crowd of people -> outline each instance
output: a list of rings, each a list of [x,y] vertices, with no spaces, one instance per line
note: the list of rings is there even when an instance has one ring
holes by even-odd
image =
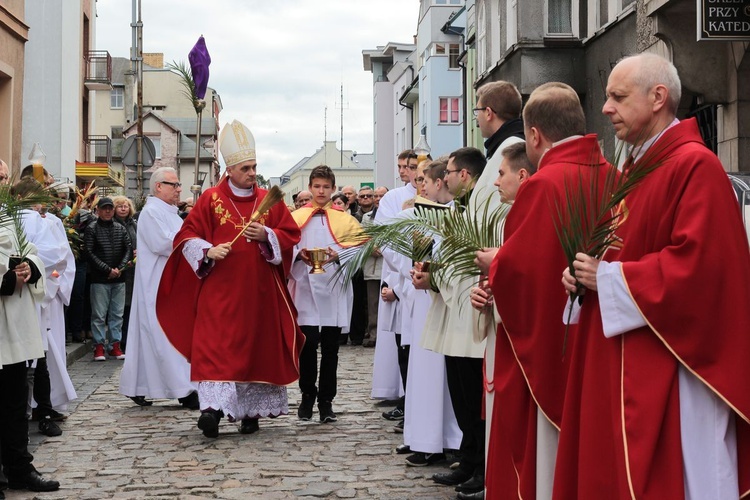
[[[675,67],[661,56],[642,54],[622,59],[610,73],[603,110],[628,152],[621,166],[604,158],[596,134],[586,134],[586,117],[575,90],[555,81],[535,88],[524,106],[520,91],[510,82],[496,81],[478,88],[474,114],[486,151],[468,147],[420,163],[413,149],[397,156],[400,188],[337,186],[335,173],[324,164],[315,168],[289,208],[257,184],[256,143],[250,130],[236,120],[222,129],[219,145],[227,167],[225,178],[196,199],[180,200],[181,186],[176,170],[164,166],[152,172],[146,204],[138,214],[129,198],[101,196],[93,207],[69,203],[72,193],[34,166],[25,168],[11,190],[19,197],[45,186],[53,196],[51,204],[23,210],[23,232],[31,247],[18,259],[20,242],[8,224],[0,225],[0,316],[0,444],[3,464],[0,487],[52,492],[60,484],[37,473],[27,449],[30,416],[46,436],[61,435],[66,406],[76,396],[65,366],[65,342],[92,339],[93,360],[124,360],[119,391],[139,406],[151,406],[154,399],[175,399],[188,410],[201,410],[196,425],[206,438],[218,438],[222,418],[238,423],[242,435],[260,431],[260,419],[289,414],[288,385],[299,384],[298,418],[334,422],[339,347],[348,343],[374,348],[371,398],[396,402],[382,417],[395,422],[404,442],[395,449],[412,468],[451,463],[450,470],[430,476],[463,499],[737,498],[750,491],[748,467],[750,403],[745,389],[750,311],[725,300],[727,293],[747,300],[750,251],[731,187],[719,160],[704,145],[694,119],[677,120],[681,86]],[[498,246],[471,254],[479,278],[449,273],[387,247],[375,249],[351,280],[342,272],[370,227],[413,217],[417,209],[459,211],[476,220],[484,213],[503,213]],[[606,178],[632,181],[627,195],[607,212],[609,243],[597,254],[580,247],[572,260],[560,241],[563,225],[580,216],[573,208],[610,195]],[[431,242],[431,259],[440,262],[441,240]],[[0,160],[0,182],[10,183],[10,169]]]

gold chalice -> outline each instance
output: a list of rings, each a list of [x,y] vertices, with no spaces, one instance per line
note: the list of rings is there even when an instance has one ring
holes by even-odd
[[[320,248],[313,248],[307,250],[308,255],[310,260],[312,264],[312,268],[309,274],[321,274],[326,272],[323,267],[327,260],[328,256],[326,249]]]

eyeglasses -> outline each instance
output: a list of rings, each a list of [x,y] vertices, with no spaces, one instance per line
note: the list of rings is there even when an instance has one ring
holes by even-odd
[[[368,199],[373,197],[373,195],[371,194],[361,194],[360,193],[359,198],[363,198]]]
[[[446,177],[451,173],[459,172],[463,169],[458,169],[454,170],[446,169],[445,172],[444,176]]]
[[[162,181],[159,183],[169,185],[176,189],[181,187],[183,185],[179,182],[172,182],[166,181]]]
[[[486,105],[485,107],[481,107],[473,108],[473,114],[475,118],[478,116],[479,112],[484,111],[489,108]]]

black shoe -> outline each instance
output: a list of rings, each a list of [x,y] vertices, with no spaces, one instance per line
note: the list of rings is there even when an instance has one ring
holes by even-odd
[[[409,445],[402,444],[398,446],[397,446],[395,450],[397,454],[404,454],[411,453],[411,450]]]
[[[467,493],[459,492],[457,495],[457,500],[484,500],[485,496],[484,494],[484,490],[478,492],[472,493]]]
[[[207,410],[202,412],[197,422],[198,428],[202,430],[205,437],[213,438],[217,438],[219,434],[219,423],[222,415],[220,412],[213,410]]]
[[[58,490],[60,486],[58,481],[43,478],[36,470],[32,470],[24,476],[13,478],[9,478],[8,487],[15,490],[24,489],[37,492],[49,492]]]
[[[184,407],[191,410],[200,410],[200,405],[197,391],[193,391],[188,395],[182,398],[178,398],[178,402]]]
[[[57,422],[61,422],[66,420],[68,417],[67,415],[60,413],[53,409],[48,412],[48,414],[49,418],[53,421]]]
[[[257,432],[259,429],[259,418],[245,418],[242,419],[239,431],[242,434],[251,434]]]
[[[58,425],[49,418],[51,417],[45,417],[39,421],[39,426],[38,424],[39,432],[42,434],[49,437],[54,437],[62,435],[62,431]],[[48,491],[46,490],[36,490],[39,491]]]
[[[388,420],[392,421],[403,420],[404,418],[404,410],[397,407],[389,411],[382,413],[382,417]]]
[[[432,476],[432,480],[437,483],[449,486],[456,486],[461,484],[471,479],[472,478],[472,474],[461,469],[457,469],[447,473],[437,473]]]
[[[5,500],[5,494],[3,490],[0,490],[0,500]]]
[[[141,406],[150,406],[154,403],[153,402],[148,400],[143,396],[134,396],[129,398],[138,405]]]
[[[331,403],[319,403],[318,407],[320,418],[320,423],[328,423],[337,421],[337,417],[333,411]]]
[[[308,421],[312,418],[314,402],[315,402],[315,395],[302,394],[302,397],[299,405],[297,414],[299,419],[304,421]]]
[[[432,465],[445,460],[445,455],[442,453],[433,453],[429,454],[420,452],[417,452],[407,457],[405,461],[408,466],[419,467],[427,466]]]
[[[403,420],[399,422],[394,426],[394,432],[397,433],[403,434],[404,430],[404,422]]]
[[[455,491],[459,492],[468,493],[476,493],[484,490],[484,478],[483,474],[478,474],[480,475],[475,475],[466,481],[456,486]]]

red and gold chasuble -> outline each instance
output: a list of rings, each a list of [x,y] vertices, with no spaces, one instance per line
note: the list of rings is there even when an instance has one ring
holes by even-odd
[[[226,258],[216,262],[206,277],[199,279],[182,254],[183,243],[197,237],[215,245],[232,241],[249,219],[267,192],[256,187],[254,194],[248,197],[235,196],[225,180],[201,195],[174,240],[174,248],[161,279],[156,306],[158,319],[169,340],[191,363],[191,378],[195,381],[253,382],[286,385],[299,379],[299,356],[305,339],[296,322],[296,310],[286,288],[286,276],[291,264],[292,249],[300,238],[300,231],[284,203],[277,203],[258,221],[273,230],[278,239],[283,256],[281,265],[271,265],[261,253],[261,243],[239,237]]]
[[[678,366],[686,368],[735,411],[741,496],[750,493],[749,429],[750,388],[750,316],[748,284],[750,280],[750,250],[729,181],[717,157],[705,147],[693,118],[668,129],[647,152],[662,163],[624,200],[629,214],[616,232],[623,245],[604,254],[605,260],[622,262],[622,274],[632,298],[649,325],[609,339],[604,337],[597,293],[587,291],[581,313],[580,326],[569,345],[571,359],[555,477],[554,499],[684,498],[683,458],[681,449]]]
[[[537,408],[558,430],[562,419],[563,403],[569,356],[563,356],[565,327],[562,319],[568,297],[559,280],[567,261],[556,233],[557,207],[563,207],[566,196],[566,183],[569,191],[576,193],[580,184],[589,185],[597,171],[600,186],[612,167],[603,159],[595,134],[564,142],[547,151],[540,161],[538,172],[522,184],[506,219],[503,244],[492,263],[489,276],[495,302],[503,322],[498,325],[494,378],[495,396],[486,474],[487,498],[536,498],[536,428]],[[570,325],[567,350],[576,327]]]

